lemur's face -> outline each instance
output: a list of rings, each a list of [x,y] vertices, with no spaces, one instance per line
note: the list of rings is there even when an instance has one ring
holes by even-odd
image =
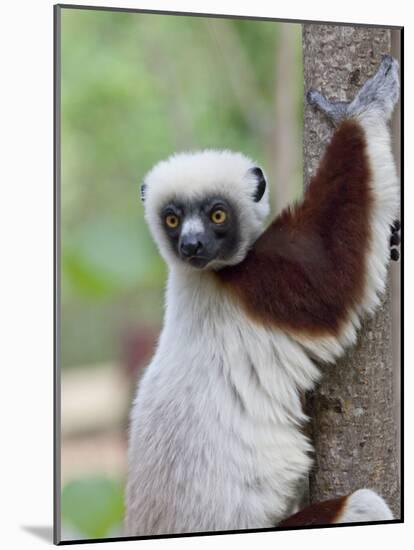
[[[182,265],[198,269],[215,269],[242,261],[250,247],[262,231],[264,219],[269,210],[265,177],[262,171],[243,155],[226,151],[204,151],[197,153],[176,155],[156,165],[147,176],[141,188],[142,197],[144,201],[146,217],[152,233],[161,253],[169,264]]]
[[[193,200],[173,199],[163,206],[160,212],[160,220],[171,248],[178,258],[196,268],[204,268],[214,260],[224,262],[232,258],[240,244],[240,231],[239,226],[240,222],[236,207],[229,200],[219,195],[212,195],[211,197],[195,198]]]

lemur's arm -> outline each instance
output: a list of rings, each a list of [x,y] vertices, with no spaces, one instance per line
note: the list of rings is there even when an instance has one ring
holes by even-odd
[[[387,265],[390,257],[390,228],[398,212],[399,191],[387,124],[399,95],[398,64],[390,56],[385,56],[376,74],[367,81],[351,103],[331,103],[315,90],[308,93],[308,100],[323,111],[339,125],[324,155],[317,172],[309,184],[302,202],[284,211],[259,238],[243,262],[219,271],[218,276],[239,301],[247,312],[258,322],[285,330],[321,359],[330,360],[342,352],[344,346],[353,342],[361,314],[373,311],[385,286]]]

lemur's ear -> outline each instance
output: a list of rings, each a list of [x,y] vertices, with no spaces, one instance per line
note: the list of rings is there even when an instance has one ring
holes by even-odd
[[[144,182],[140,187],[140,197],[142,202],[145,202],[146,186],[146,185]]]
[[[250,169],[250,171],[256,178],[256,189],[253,196],[253,199],[255,202],[259,202],[263,196],[265,192],[266,186],[266,180],[264,176],[263,171],[258,167],[254,167]]]

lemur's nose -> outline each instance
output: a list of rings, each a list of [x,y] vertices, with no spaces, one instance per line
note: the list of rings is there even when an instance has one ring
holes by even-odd
[[[190,234],[186,235],[183,235],[181,239],[180,246],[180,252],[183,256],[187,257],[196,256],[202,252],[203,246],[201,242],[196,234]]]

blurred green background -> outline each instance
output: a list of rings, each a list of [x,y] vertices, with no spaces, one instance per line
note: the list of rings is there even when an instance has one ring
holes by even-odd
[[[273,213],[300,194],[302,178],[302,70],[300,25],[273,22],[71,9],[61,9],[61,355],[62,377],[62,511],[63,539],[96,538],[122,534],[123,490],[126,468],[126,436],[127,416],[137,379],[151,355],[162,321],[163,293],[166,271],[146,228],[138,187],[146,172],[158,161],[179,150],[210,148],[227,148],[241,151],[254,159],[266,170],[271,187]]]

